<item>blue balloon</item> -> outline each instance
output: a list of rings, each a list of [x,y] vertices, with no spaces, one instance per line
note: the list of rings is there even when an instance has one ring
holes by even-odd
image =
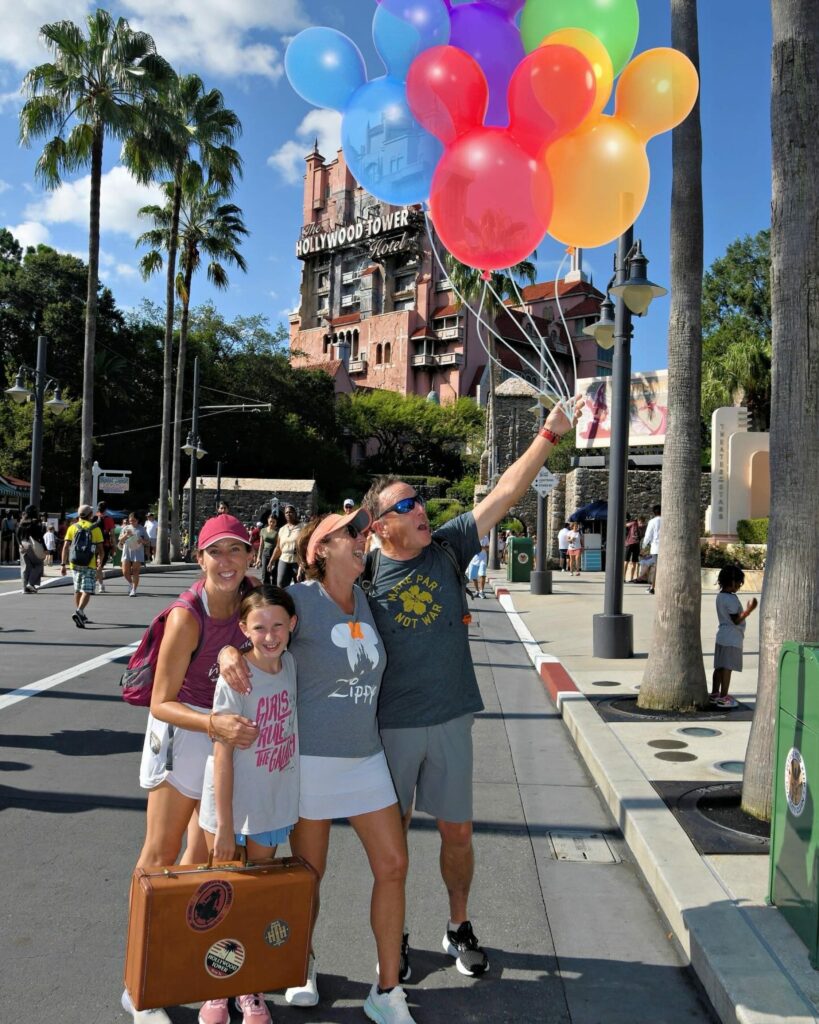
[[[320,107],[327,107],[343,111],[353,95],[367,80],[367,72],[363,56],[355,44],[345,35],[331,28],[311,27],[300,32],[290,43],[285,54],[285,71],[292,87],[305,101]]]
[[[404,82],[390,76],[385,76],[367,83],[356,92],[345,111],[342,126],[342,146],[347,163],[359,184],[380,200],[396,205],[409,205],[422,202],[429,197],[432,177],[443,150],[442,144],[418,124],[408,107]]]
[[[405,81],[412,61],[422,52],[432,46],[448,44],[450,36],[450,15],[444,0],[382,0],[374,14],[372,31],[374,44],[385,65],[388,75]]]

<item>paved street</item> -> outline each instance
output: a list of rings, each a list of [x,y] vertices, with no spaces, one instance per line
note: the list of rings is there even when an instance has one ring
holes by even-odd
[[[447,916],[437,865],[437,841],[431,821],[419,816],[412,829],[408,910],[414,974],[407,993],[418,1024],[448,1021],[521,1021],[623,1024],[639,1021],[690,1022],[714,1020],[635,869],[621,837],[500,606],[492,599],[474,603],[473,653],[487,710],[476,720],[476,877],[471,911],[476,930],[489,949],[492,972],[479,982],[459,975],[439,947]],[[144,798],[136,782],[145,712],[122,704],[117,683],[127,653],[105,658],[137,640],[149,619],[192,581],[192,571],[146,576],[140,597],[128,600],[122,580],[108,582],[109,593],[91,600],[89,626],[82,632],[70,621],[71,588],[58,586],[31,597],[12,593],[13,583],[0,585],[0,827],[4,868],[0,885],[0,1022],[58,1019],[65,1024],[107,1024],[128,1019],[119,1008],[128,880],[142,838]],[[275,1020],[329,1022],[364,1021],[361,1004],[373,979],[375,952],[368,925],[369,872],[362,849],[343,822],[334,831],[316,943],[322,1003],[315,1011],[287,1009],[280,994],[270,998]],[[182,1006],[170,1012],[177,1024],[195,1023],[196,1011]],[[24,697],[56,676],[56,685]]]

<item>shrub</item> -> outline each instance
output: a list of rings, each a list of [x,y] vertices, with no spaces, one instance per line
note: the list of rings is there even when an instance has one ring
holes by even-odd
[[[747,519],[742,519],[737,522],[737,533],[740,540],[743,544],[766,544],[768,531],[769,520],[766,516],[765,518]]]
[[[748,547],[744,544],[712,544],[704,542],[701,545],[701,565],[705,568],[721,568],[727,565],[736,565],[745,570],[760,569],[765,567],[766,550],[759,547]]]
[[[476,483],[476,478],[468,476],[449,487],[446,492],[446,497],[455,500],[468,507],[472,507],[474,500],[474,491]]]
[[[451,482],[445,478],[432,476],[410,475],[408,476],[400,476],[402,480],[414,487],[427,499],[442,497]]]
[[[428,501],[426,506],[428,518],[432,530],[436,530],[452,519],[461,514],[466,510],[462,504],[456,500],[435,498]]]

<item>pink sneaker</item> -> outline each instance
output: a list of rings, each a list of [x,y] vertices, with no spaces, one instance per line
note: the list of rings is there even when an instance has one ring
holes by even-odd
[[[244,1024],[272,1024],[271,1016],[261,994],[256,993],[238,996],[235,1000],[236,1008],[242,1012]]]
[[[200,1010],[198,1020],[200,1024],[229,1024],[230,1018],[228,1006],[228,998],[216,999],[209,1000],[203,1004]]]

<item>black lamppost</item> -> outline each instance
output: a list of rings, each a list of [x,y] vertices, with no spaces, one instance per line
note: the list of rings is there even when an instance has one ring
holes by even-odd
[[[182,451],[190,457],[189,506],[189,542],[188,546],[189,552],[195,552],[196,504],[197,461],[202,458],[207,452],[200,447],[200,439],[198,433],[199,408],[198,404],[199,382],[199,362],[197,356],[194,361],[193,394],[193,402],[191,430],[188,434],[187,439]]]
[[[33,397],[35,408],[32,436],[30,487],[29,503],[40,508],[40,486],[42,467],[43,422],[45,406],[58,413],[67,408],[67,403],[62,400],[60,387],[56,380],[48,377],[46,369],[47,340],[45,336],[38,336],[36,366],[33,370],[30,366],[22,365],[19,369],[14,386],[5,391],[17,404],[22,404]],[[34,388],[33,392],[25,386],[26,373],[33,374]],[[54,397],[46,403],[45,394],[50,386],[54,386]]]
[[[666,289],[649,281],[646,273],[648,261],[642,252],[641,242],[633,243],[633,227],[619,237],[614,276],[607,289],[616,297],[613,331],[611,325],[610,302],[602,304],[600,321],[584,330],[603,347],[611,347],[607,340],[613,338],[611,433],[610,442],[606,564],[603,614],[593,616],[593,656],[603,658],[630,658],[633,654],[633,616],[622,612],[626,498],[630,404],[632,314],[643,316],[654,298],[667,293]]]

